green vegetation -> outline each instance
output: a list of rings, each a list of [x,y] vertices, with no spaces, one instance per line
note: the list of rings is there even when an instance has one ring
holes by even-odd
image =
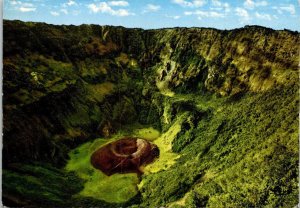
[[[160,136],[160,132],[152,127],[148,127],[150,128],[142,128],[138,129],[133,132],[133,136],[149,140],[150,141],[152,141],[156,139]]]
[[[165,171],[160,171],[155,174],[145,175],[142,180],[143,184],[141,190],[144,201],[144,206],[156,206],[178,200],[170,205],[180,207],[202,207],[258,207],[265,206],[278,207],[290,207],[297,203],[298,185],[298,120],[297,107],[299,103],[297,97],[298,87],[296,85],[291,87],[274,89],[266,93],[248,95],[239,100],[225,99],[221,98],[215,100],[218,107],[207,117],[202,117],[195,126],[183,133],[179,133],[174,141],[173,148],[179,153],[180,157],[174,165]],[[201,98],[195,97],[193,101],[197,103]],[[190,117],[186,116],[186,123],[190,123]],[[182,128],[187,125],[183,122]],[[286,100],[283,104],[281,99]]]
[[[7,203],[7,206],[15,206],[19,204],[23,206],[41,205],[46,206],[59,206],[68,205],[73,194],[74,194],[81,190],[83,186],[83,181],[78,178],[75,174],[70,172],[68,174],[64,171],[54,168],[51,165],[36,163],[27,165],[21,164],[13,164],[10,166],[10,170],[3,170],[3,199],[4,203]]]
[[[297,32],[277,31],[255,26],[226,31],[204,28],[180,28],[153,30],[129,29],[117,27],[90,25],[72,26],[58,26],[39,23],[26,23],[18,21],[4,21],[3,114],[4,121],[3,156],[3,199],[6,206],[53,207],[176,207],[293,207],[298,203],[299,99],[298,58],[300,37]],[[89,156],[102,145],[124,136],[135,136],[150,140],[159,147],[160,155],[158,159],[143,168],[144,174],[117,174],[107,176],[92,167]]]
[[[89,197],[102,200],[113,203],[119,203],[126,202],[137,194],[137,189],[136,187],[139,181],[137,174],[133,173],[123,174],[115,174],[111,176],[107,176],[99,170],[95,169],[90,162],[90,158],[93,153],[103,145],[122,137],[123,136],[119,134],[114,136],[114,138],[108,140],[99,138],[91,142],[86,143],[71,151],[70,154],[70,159],[67,164],[65,169],[68,171],[73,171],[77,173],[77,175],[85,181],[84,188],[77,195],[82,196]]]

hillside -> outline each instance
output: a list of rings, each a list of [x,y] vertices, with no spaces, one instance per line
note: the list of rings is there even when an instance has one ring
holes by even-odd
[[[299,88],[298,72],[300,33],[285,30],[281,31],[255,26],[226,31],[207,28],[173,28],[154,30],[130,29],[119,27],[91,25],[69,26],[60,26],[37,23],[14,21],[4,21],[3,114],[3,201],[6,206],[31,206],[142,207],[292,207],[298,203],[298,124]],[[160,153],[159,159],[144,167],[141,177],[134,173],[118,174],[107,176],[92,167],[89,160],[93,152],[101,146],[126,136],[136,136],[149,140],[158,146]]]

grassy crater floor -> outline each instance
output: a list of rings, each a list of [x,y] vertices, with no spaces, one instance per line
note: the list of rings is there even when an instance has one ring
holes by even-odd
[[[138,185],[140,181],[139,176],[135,173],[123,173],[125,174],[118,173],[108,176],[99,170],[94,168],[90,162],[90,157],[96,150],[105,145],[121,138],[125,136],[124,132],[113,135],[110,139],[100,138],[96,139],[90,142],[84,144],[71,151],[69,154],[70,158],[65,168],[65,170],[76,173],[79,177],[85,181],[83,190],[82,190],[73,197],[81,196],[82,197],[91,197],[97,199],[103,200],[110,203],[123,203],[129,200],[135,196],[138,192]],[[154,141],[159,137],[160,132],[151,127],[147,128],[140,128],[133,130],[133,135],[152,141]],[[164,150],[162,153],[162,157],[164,157]],[[160,163],[158,161],[153,163]]]
[[[163,206],[176,207],[292,207],[297,204],[298,196],[298,155],[299,151],[298,132],[298,115],[297,110],[299,105],[298,92],[298,85],[273,89],[265,93],[253,93],[236,98],[206,97],[195,95],[176,95],[172,97],[164,97],[163,105],[164,111],[162,118],[164,125],[161,132],[149,126],[133,125],[124,127],[109,139],[99,138],[81,145],[72,150],[69,154],[70,158],[63,170],[40,164],[25,165],[21,164],[12,164],[8,169],[3,171],[4,190],[6,199],[16,201],[12,197],[19,196],[22,202],[28,200],[28,204],[36,203],[38,205],[45,204],[51,206],[114,207],[158,207]],[[160,151],[160,156],[152,163],[142,168],[144,173],[140,178],[135,173],[107,175],[91,166],[90,157],[97,149],[106,144],[129,135],[146,139],[157,145]]]

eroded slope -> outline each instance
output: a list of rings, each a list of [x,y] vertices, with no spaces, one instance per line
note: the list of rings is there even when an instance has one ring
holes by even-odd
[[[256,26],[227,31],[203,28],[181,28],[154,30],[128,29],[119,27],[89,25],[73,26],[57,26],[38,23],[25,23],[17,21],[4,21],[4,140],[4,178],[14,179],[4,181],[4,198],[8,203],[19,204],[21,199],[27,199],[25,205],[42,204],[36,197],[41,186],[50,187],[39,195],[50,205],[113,206],[139,206],[146,207],[169,206],[196,207],[293,206],[297,203],[298,147],[298,57],[299,33],[289,31],[278,31]],[[57,169],[48,167],[61,167],[65,165],[71,149],[83,143],[81,154],[88,158],[92,152],[83,148],[92,140],[98,137],[112,137],[121,133],[132,134],[140,124],[160,130],[161,134],[154,142],[160,149],[162,158],[146,167],[138,187],[127,203],[121,194],[119,204],[106,202],[113,196],[93,197],[93,193],[102,194],[93,182],[89,188],[87,181],[74,183],[74,179],[63,181],[76,192],[61,196],[60,183],[55,186],[42,182],[44,176],[36,176],[35,171],[27,172],[28,166],[22,164],[38,161],[42,171],[58,177],[65,173],[53,174]],[[92,179],[94,171],[84,171],[86,179]],[[86,167],[82,162],[71,167]],[[33,187],[31,191],[27,191],[28,184]],[[20,180],[15,186],[13,180]]]

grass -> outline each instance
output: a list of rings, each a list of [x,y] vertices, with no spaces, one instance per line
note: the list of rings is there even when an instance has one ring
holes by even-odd
[[[160,132],[152,127],[147,127],[149,128],[144,128],[138,129],[133,132],[133,136],[145,139],[151,141],[155,140],[156,139],[160,136]]]
[[[125,202],[131,199],[137,194],[137,190],[136,186],[139,181],[137,174],[133,173],[123,174],[115,174],[111,176],[107,176],[97,170],[98,171],[94,171],[86,183],[85,182],[84,189],[78,194],[85,197],[90,197],[103,200],[107,202],[114,203],[120,203]]]
[[[168,130],[168,131],[164,133],[158,138],[153,142],[158,146],[158,147],[160,151],[160,155],[158,159],[152,163],[148,165],[143,169],[145,173],[145,174],[149,174],[158,172],[162,170],[165,170],[171,167],[179,156],[178,154],[172,152],[172,142],[177,134],[181,131],[181,123],[182,123],[184,119],[183,118],[187,115],[181,115],[176,121]],[[142,186],[143,182],[143,180],[141,184]]]
[[[7,104],[12,105],[30,104],[51,93],[56,96],[48,98],[50,108],[44,110],[57,109],[46,113],[34,113],[36,105],[17,109],[16,118],[7,114],[7,120],[20,122],[7,123],[11,134],[5,139],[11,143],[12,156],[23,162],[27,159],[44,160],[34,152],[47,155],[46,148],[39,147],[52,141],[52,135],[43,143],[34,143],[35,139],[29,141],[33,145],[23,148],[25,154],[14,155],[16,145],[29,135],[17,126],[25,121],[18,118],[19,112],[34,121],[45,123],[46,128],[50,132],[58,126],[51,125],[59,121],[64,128],[52,133],[59,139],[80,137],[89,130],[94,131],[99,123],[108,115],[113,114],[113,118],[122,118],[128,124],[129,115],[141,114],[141,109],[145,111],[141,117],[145,124],[153,120],[161,121],[162,134],[150,126],[143,128],[128,127],[131,131],[120,133],[109,139],[100,138],[82,145],[71,151],[69,160],[65,170],[46,167],[44,163],[27,165],[22,163],[3,171],[3,193],[33,202],[31,206],[92,207],[128,207],[122,202],[136,203],[136,207],[158,207],[167,206],[197,208],[201,207],[293,207],[298,203],[299,123],[299,86],[290,86],[297,82],[298,47],[294,47],[298,41],[298,35],[283,31],[255,30],[242,29],[221,32],[208,29],[171,29],[143,32],[143,36],[137,31],[128,36],[130,30],[110,27],[99,36],[103,27],[83,25],[76,29],[72,26],[55,27],[41,24],[31,25],[33,31],[17,30],[26,27],[26,23],[11,24],[6,22],[6,34],[4,86]],[[136,174],[115,174],[108,177],[90,165],[90,155],[100,147],[125,135],[135,135],[152,141],[160,148],[160,157],[155,161],[144,168],[145,174],[138,178]],[[27,41],[29,37],[38,37],[36,42]],[[113,107],[108,109],[102,107],[102,102]],[[153,60],[144,60],[143,55],[149,55]],[[121,98],[117,96],[116,90],[125,95]],[[29,132],[36,123],[30,121]],[[64,44],[56,38],[64,37]],[[157,109],[152,107],[149,103],[156,103]],[[134,123],[137,116],[133,116],[130,120]],[[146,64],[139,69],[139,62]],[[163,95],[153,96],[154,91]],[[31,138],[43,138],[42,134]],[[52,159],[61,160],[55,154]],[[168,71],[163,77],[162,69]],[[202,97],[193,93],[206,94]],[[55,97],[66,92],[61,98]],[[90,35],[91,43],[86,41]],[[143,87],[145,93],[139,94]],[[72,93],[75,86],[77,93]],[[144,103],[136,110],[139,103]],[[225,96],[219,99],[218,94]],[[65,104],[66,108],[59,108]],[[104,99],[111,95],[109,100]]]
[[[65,168],[68,171],[74,171],[79,177],[85,181],[83,190],[78,193],[75,197],[90,197],[98,200],[102,200],[111,203],[123,203],[128,201],[138,194],[137,184],[140,182],[137,173],[115,174],[108,176],[93,167],[90,162],[90,158],[93,152],[100,148],[102,146],[125,136],[124,133],[119,133],[108,139],[99,138],[92,141],[84,144],[78,147],[71,151],[69,155],[70,159],[67,164]],[[160,133],[156,130],[152,128],[140,128],[135,130],[136,136],[147,139],[152,140],[156,138]]]

